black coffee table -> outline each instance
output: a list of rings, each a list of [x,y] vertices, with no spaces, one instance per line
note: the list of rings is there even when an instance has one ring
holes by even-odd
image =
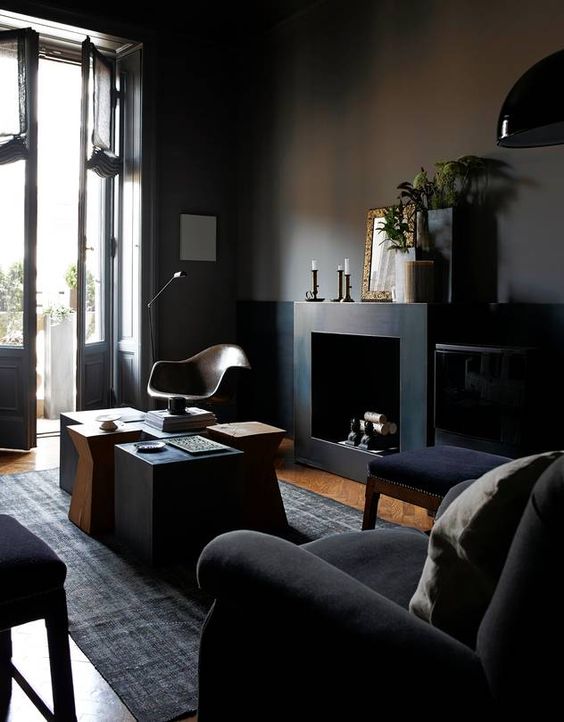
[[[178,559],[195,557],[207,542],[222,532],[241,527],[243,490],[242,467],[243,452],[233,449],[221,453],[193,455],[170,446],[157,453],[140,453],[135,442],[115,446],[115,536],[148,563],[159,564]]]

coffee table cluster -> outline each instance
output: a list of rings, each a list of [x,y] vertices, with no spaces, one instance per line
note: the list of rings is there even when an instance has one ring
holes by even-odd
[[[159,431],[144,424],[142,412],[132,408],[122,408],[118,429],[111,431],[102,431],[96,419],[104,410],[62,413],[61,418],[60,487],[72,495],[68,518],[87,534],[98,536],[113,532],[116,538],[150,564],[159,564],[196,555],[205,543],[218,534],[235,528],[248,528],[271,532],[283,531],[288,524],[274,468],[274,456],[286,431],[257,421],[213,425],[200,434],[229,446],[229,450],[219,453],[193,455],[169,445],[157,453],[141,453],[136,442],[182,435]]]

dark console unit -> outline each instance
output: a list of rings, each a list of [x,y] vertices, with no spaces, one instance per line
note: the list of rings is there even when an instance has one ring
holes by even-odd
[[[510,456],[516,456],[539,448],[539,434],[542,424],[537,406],[538,392],[537,353],[535,348],[442,344],[436,344],[435,349],[435,442],[474,448]]]

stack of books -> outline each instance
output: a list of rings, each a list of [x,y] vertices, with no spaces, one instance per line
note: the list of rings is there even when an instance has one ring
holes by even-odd
[[[195,407],[186,407],[186,414],[172,414],[166,410],[152,410],[147,412],[145,416],[145,423],[154,428],[164,431],[187,431],[198,430],[217,423],[217,417],[211,412]]]

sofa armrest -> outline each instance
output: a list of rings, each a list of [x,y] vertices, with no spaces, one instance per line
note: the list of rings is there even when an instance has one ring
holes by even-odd
[[[227,628],[229,615],[235,620],[240,612],[239,623],[252,627],[255,621],[264,630],[272,620],[279,644],[298,648],[327,639],[335,653],[330,660],[318,659],[317,669],[328,663],[333,665],[335,656],[346,659],[350,671],[357,666],[358,674],[365,674],[367,654],[374,660],[368,674],[373,675],[378,669],[385,676],[401,670],[401,680],[411,679],[413,688],[425,689],[435,679],[449,685],[451,690],[472,685],[477,698],[488,695],[480,662],[473,650],[428,624],[345,573],[306,550],[282,539],[251,531],[235,531],[217,537],[203,551],[197,568],[200,586],[217,600],[209,619],[217,613]],[[245,638],[252,645],[252,633]]]

